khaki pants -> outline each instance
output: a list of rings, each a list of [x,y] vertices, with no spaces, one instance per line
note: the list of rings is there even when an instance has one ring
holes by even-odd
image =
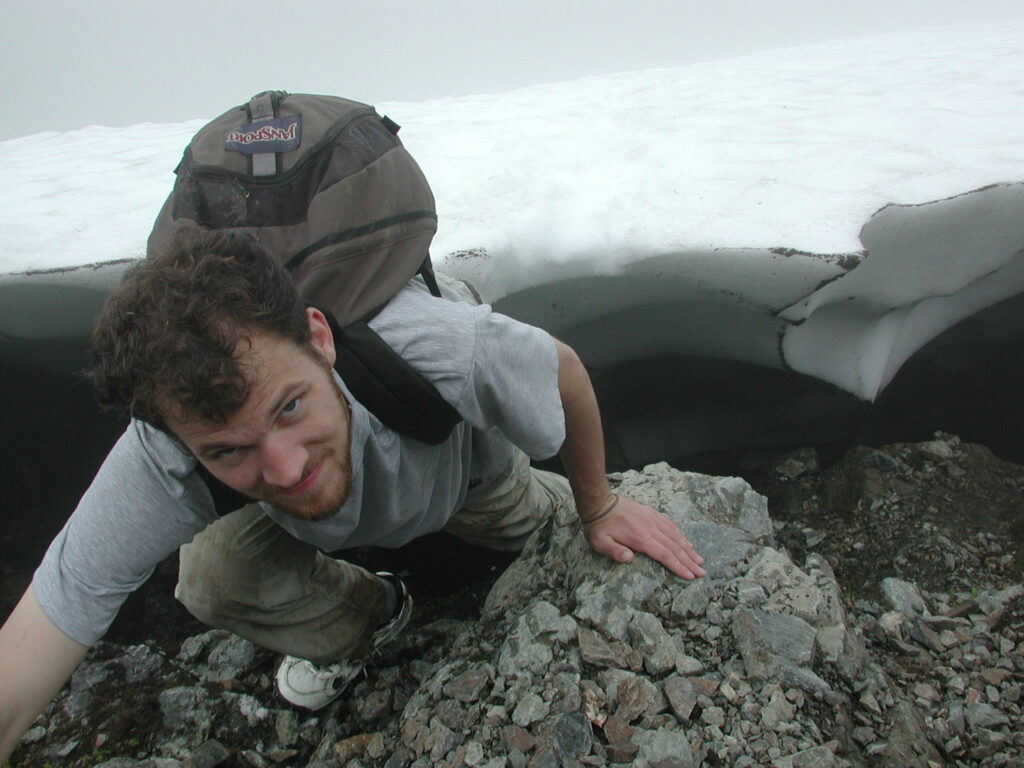
[[[229,630],[271,650],[323,664],[366,653],[373,630],[385,619],[385,593],[380,579],[364,569],[347,562],[327,557],[313,546],[297,540],[274,523],[257,505],[249,505],[218,520],[180,550],[180,569],[176,596],[198,619],[211,626]],[[558,475],[531,469],[526,456],[519,451],[509,477],[484,498],[479,498],[453,516],[444,530],[469,542],[498,550],[520,550],[528,536],[554,512],[558,504],[572,503],[568,482]]]

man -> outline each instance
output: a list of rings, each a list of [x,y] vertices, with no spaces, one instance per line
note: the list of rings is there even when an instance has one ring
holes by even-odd
[[[701,559],[674,525],[652,509],[611,493],[605,477],[601,425],[590,381],[575,352],[542,331],[494,313],[486,306],[434,298],[414,279],[371,321],[375,330],[436,387],[463,419],[441,445],[427,445],[388,430],[352,397],[332,368],[336,353],[329,324],[318,310],[304,306],[283,270],[248,236],[194,231],[175,239],[166,251],[137,265],[110,298],[94,329],[95,383],[103,401],[127,408],[133,419],[46,555],[28,590],[0,632],[0,758],[8,756],[17,740],[109,625],[127,594],[141,584],[160,560],[180,547],[179,599],[200,618],[286,655],[278,673],[278,690],[292,703],[316,709],[336,698],[378,648],[407,622],[410,604],[403,584],[390,574],[373,574],[322,553],[358,545],[399,546],[420,535],[442,529],[485,546],[516,550],[569,493],[561,477],[529,469],[528,458],[562,457],[587,540],[595,550],[623,563],[641,551],[685,579],[702,575]],[[254,502],[219,519],[210,491],[219,482]]]

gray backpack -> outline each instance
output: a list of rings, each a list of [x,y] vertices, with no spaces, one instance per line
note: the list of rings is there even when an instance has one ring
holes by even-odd
[[[421,274],[434,295],[440,297],[427,252],[437,224],[433,196],[423,173],[397,137],[398,126],[368,105],[335,97],[278,92],[263,92],[205,125],[191,140],[177,169],[174,188],[158,216],[148,242],[148,253],[157,252],[180,225],[235,230],[252,234],[290,273],[301,296],[329,316],[339,354],[336,368],[355,397],[389,427],[429,444],[441,443],[461,417],[365,323],[416,274]]]

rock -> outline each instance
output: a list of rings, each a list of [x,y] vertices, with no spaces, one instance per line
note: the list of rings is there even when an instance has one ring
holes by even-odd
[[[47,732],[45,727],[41,726],[37,726],[28,729],[23,735],[21,739],[21,744],[33,744],[46,738]]]
[[[633,737],[638,747],[638,751],[633,765],[639,768],[692,768],[695,764],[688,739],[682,731],[674,730],[662,730],[654,731],[640,730],[633,733]]]
[[[548,706],[541,697],[534,693],[528,693],[519,701],[514,710],[512,716],[513,723],[522,727],[526,727],[541,719],[547,715],[548,711]]]
[[[589,754],[593,745],[593,734],[591,724],[581,713],[563,714],[556,722],[554,728],[554,735],[555,741],[561,753],[571,757],[579,757]]]
[[[479,700],[493,676],[493,669],[488,664],[475,664],[455,678],[445,687],[445,693],[463,703],[471,703]]]
[[[796,710],[779,690],[775,690],[772,694],[768,703],[761,708],[761,721],[765,728],[772,731],[779,730],[780,725],[788,724],[796,714]]]
[[[813,664],[815,656],[817,634],[814,628],[804,620],[796,616],[757,610],[739,609],[734,613],[734,633],[738,627],[743,634],[736,641],[766,646],[773,653],[789,660],[800,666],[809,666]]]
[[[683,653],[678,653],[676,657],[676,671],[681,675],[689,676],[699,674],[704,671],[704,664],[698,659]]]
[[[1009,725],[1009,718],[992,705],[981,702],[969,704],[966,708],[966,720],[970,730],[975,731],[982,729],[991,729]]]
[[[888,735],[888,740],[883,752],[887,765],[926,765],[929,760],[941,764],[942,758],[924,732],[924,717],[907,701],[900,701],[889,714],[892,725]]]
[[[926,607],[923,599],[916,585],[900,579],[890,577],[883,579],[881,585],[883,594],[895,610],[910,618],[917,618],[926,614]]]
[[[124,669],[125,681],[130,684],[140,683],[155,676],[165,664],[164,657],[145,645],[134,645],[127,648],[121,657],[121,663]]]
[[[336,743],[333,748],[334,758],[343,765],[353,758],[362,756],[366,752],[367,746],[376,735],[372,733],[364,733],[344,739]]]
[[[697,690],[692,681],[684,677],[676,675],[667,679],[664,684],[664,691],[676,717],[684,724],[689,722],[692,713],[697,701]]]
[[[620,653],[616,653],[600,633],[586,628],[579,628],[577,640],[583,661],[591,665],[599,667],[620,667],[626,664],[624,656]]]
[[[203,724],[209,718],[210,710],[205,689],[200,686],[189,686],[172,688],[162,692],[159,697],[160,708],[163,716],[163,723],[166,728],[173,731]]]
[[[819,746],[797,752],[791,755],[777,759],[774,764],[777,768],[837,768],[847,763],[838,759],[828,746]]]
[[[670,637],[659,619],[651,613],[639,611],[634,613],[630,623],[630,633],[633,647],[642,655],[647,673],[658,677],[675,668],[677,653],[676,640]]]
[[[674,598],[671,608],[671,617],[679,619],[685,619],[703,616],[711,600],[709,579],[693,580],[678,592]]]
[[[429,753],[431,761],[435,764],[445,757],[460,744],[460,735],[440,724],[436,724],[432,730],[431,736],[432,746]]]
[[[550,638],[536,637],[531,628],[531,616],[521,615],[517,620],[515,625],[502,645],[497,662],[498,671],[505,676],[525,677],[531,673],[536,674],[542,673],[550,664],[553,658]]]
[[[627,723],[631,723],[646,714],[653,714],[661,709],[661,698],[658,690],[654,684],[645,678],[634,675],[630,675],[620,681],[616,687],[618,706],[615,715]]]
[[[388,715],[391,711],[391,698],[392,692],[389,690],[375,690],[367,694],[363,700],[360,709],[360,715],[361,719],[368,722],[380,719]]]
[[[732,629],[748,675],[756,680],[773,680],[796,685],[808,691],[824,693],[830,690],[829,686],[810,670],[815,654],[816,633],[813,627],[799,617],[757,610],[739,609],[733,614]]]
[[[736,566],[746,560],[755,547],[751,540],[752,536],[750,532],[721,524],[698,521],[692,521],[681,526],[685,535],[705,559],[705,570],[713,579],[736,575]],[[770,535],[760,531],[761,523],[759,519],[753,526],[759,530],[759,535]]]
[[[536,742],[525,729],[517,725],[512,725],[502,729],[501,735],[505,746],[510,749],[523,753],[528,752],[534,748]]]
[[[270,718],[271,712],[254,696],[247,694],[239,694],[226,691],[221,694],[221,697],[227,705],[227,710],[233,715],[239,716],[239,721],[244,720],[245,726],[242,726],[240,721],[238,727],[246,727],[253,728]]]
[[[641,569],[615,569],[609,581],[599,582],[591,580],[584,581],[577,590],[575,596],[577,607],[574,613],[577,619],[603,629],[614,638],[624,642],[628,641],[628,627],[633,613],[626,607],[641,605],[660,585],[660,581]]]
[[[190,755],[184,762],[183,768],[214,768],[226,764],[232,753],[219,741],[211,739],[205,742]]]

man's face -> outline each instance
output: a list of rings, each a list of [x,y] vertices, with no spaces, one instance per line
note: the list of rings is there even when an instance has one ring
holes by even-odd
[[[252,393],[241,409],[225,424],[214,424],[196,419],[175,418],[169,413],[165,419],[173,432],[216,478],[246,495],[271,504],[294,517],[307,520],[322,520],[335,514],[348,496],[351,482],[349,409],[329,370],[334,358],[333,341],[325,324],[311,311],[312,351],[280,337],[255,332],[239,358],[253,381]]]

